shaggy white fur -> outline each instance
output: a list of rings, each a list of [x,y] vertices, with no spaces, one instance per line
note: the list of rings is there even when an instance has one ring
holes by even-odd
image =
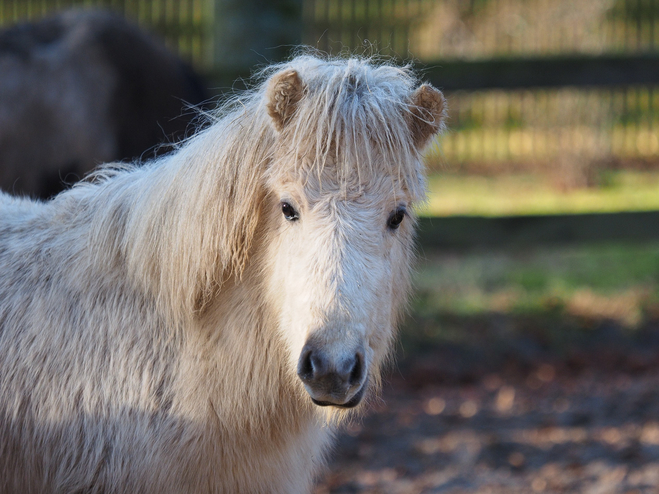
[[[343,403],[358,402],[363,388],[377,388],[380,368],[389,351],[399,312],[407,296],[414,227],[412,205],[424,197],[424,176],[419,152],[442,126],[446,106],[441,93],[427,85],[420,86],[409,70],[360,59],[331,60],[302,56],[264,70],[261,86],[222,105],[211,124],[171,155],[142,167],[105,167],[90,179],[44,204],[0,194],[0,493],[74,492],[163,493],[240,492],[307,493],[322,463]],[[311,340],[331,363],[359,356],[358,382],[328,407],[316,406],[298,375],[302,351]]]

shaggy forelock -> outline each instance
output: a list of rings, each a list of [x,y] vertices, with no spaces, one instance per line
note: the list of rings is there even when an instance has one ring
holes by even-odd
[[[374,64],[372,60],[355,58],[326,62],[313,56],[303,56],[269,70],[293,69],[301,75],[305,90],[304,96],[297,105],[294,118],[286,132],[286,147],[295,166],[320,174],[328,164],[335,166],[338,179],[343,183],[368,183],[376,176],[386,175],[398,178],[403,186],[414,196],[421,195],[419,179],[421,172],[417,152],[410,144],[410,133],[406,118],[410,94],[417,82],[408,66],[401,68]]]
[[[382,64],[371,58],[325,59],[310,55],[304,55],[287,62],[267,67],[255,77],[261,83],[253,90],[231,99],[219,107],[215,115],[216,122],[222,120],[238,125],[246,140],[253,138],[270,140],[274,131],[264,108],[267,103],[267,81],[278,73],[293,70],[299,73],[305,92],[297,104],[293,117],[282,133],[282,138],[271,149],[271,155],[263,158],[271,163],[270,176],[291,176],[292,168],[303,173],[314,173],[320,179],[328,167],[332,168],[339,183],[351,185],[370,183],[375,177],[388,176],[397,179],[413,200],[422,198],[424,192],[423,173],[418,150],[411,143],[409,123],[410,113],[410,94],[419,83],[409,66],[397,67]],[[243,140],[237,140],[239,147],[250,146]],[[248,123],[245,119],[247,115],[252,117]],[[271,160],[278,153],[279,160]]]

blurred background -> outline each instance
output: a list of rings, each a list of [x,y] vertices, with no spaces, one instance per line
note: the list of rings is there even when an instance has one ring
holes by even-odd
[[[368,417],[352,422],[340,439],[338,451],[315,493],[422,493],[525,493],[534,492],[647,493],[659,491],[659,88],[659,0],[0,0],[0,25],[5,28],[74,7],[111,9],[154,34],[198,74],[208,97],[243,87],[253,69],[287,57],[301,43],[328,52],[380,55],[414,65],[431,83],[444,90],[449,102],[448,131],[427,152],[430,200],[420,208],[421,228],[414,295],[388,382]]]

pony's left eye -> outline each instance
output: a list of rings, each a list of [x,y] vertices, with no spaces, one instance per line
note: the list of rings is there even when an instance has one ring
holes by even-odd
[[[287,221],[294,221],[299,219],[299,216],[297,212],[289,203],[285,202],[281,202],[281,206],[282,212]]]
[[[406,210],[404,207],[400,207],[391,213],[387,221],[387,227],[392,230],[397,229],[402,222],[406,214]]]

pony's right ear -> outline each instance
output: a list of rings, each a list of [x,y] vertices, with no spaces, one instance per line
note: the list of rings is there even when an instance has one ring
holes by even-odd
[[[428,84],[423,84],[415,90],[411,97],[409,119],[409,123],[411,134],[414,144],[417,149],[422,150],[430,141],[431,137],[443,130],[446,113],[446,103],[443,94],[438,90]]]
[[[267,110],[272,119],[274,127],[280,132],[290,120],[303,94],[303,84],[298,74],[295,70],[286,70],[275,74],[270,80],[266,91],[267,105]]]

